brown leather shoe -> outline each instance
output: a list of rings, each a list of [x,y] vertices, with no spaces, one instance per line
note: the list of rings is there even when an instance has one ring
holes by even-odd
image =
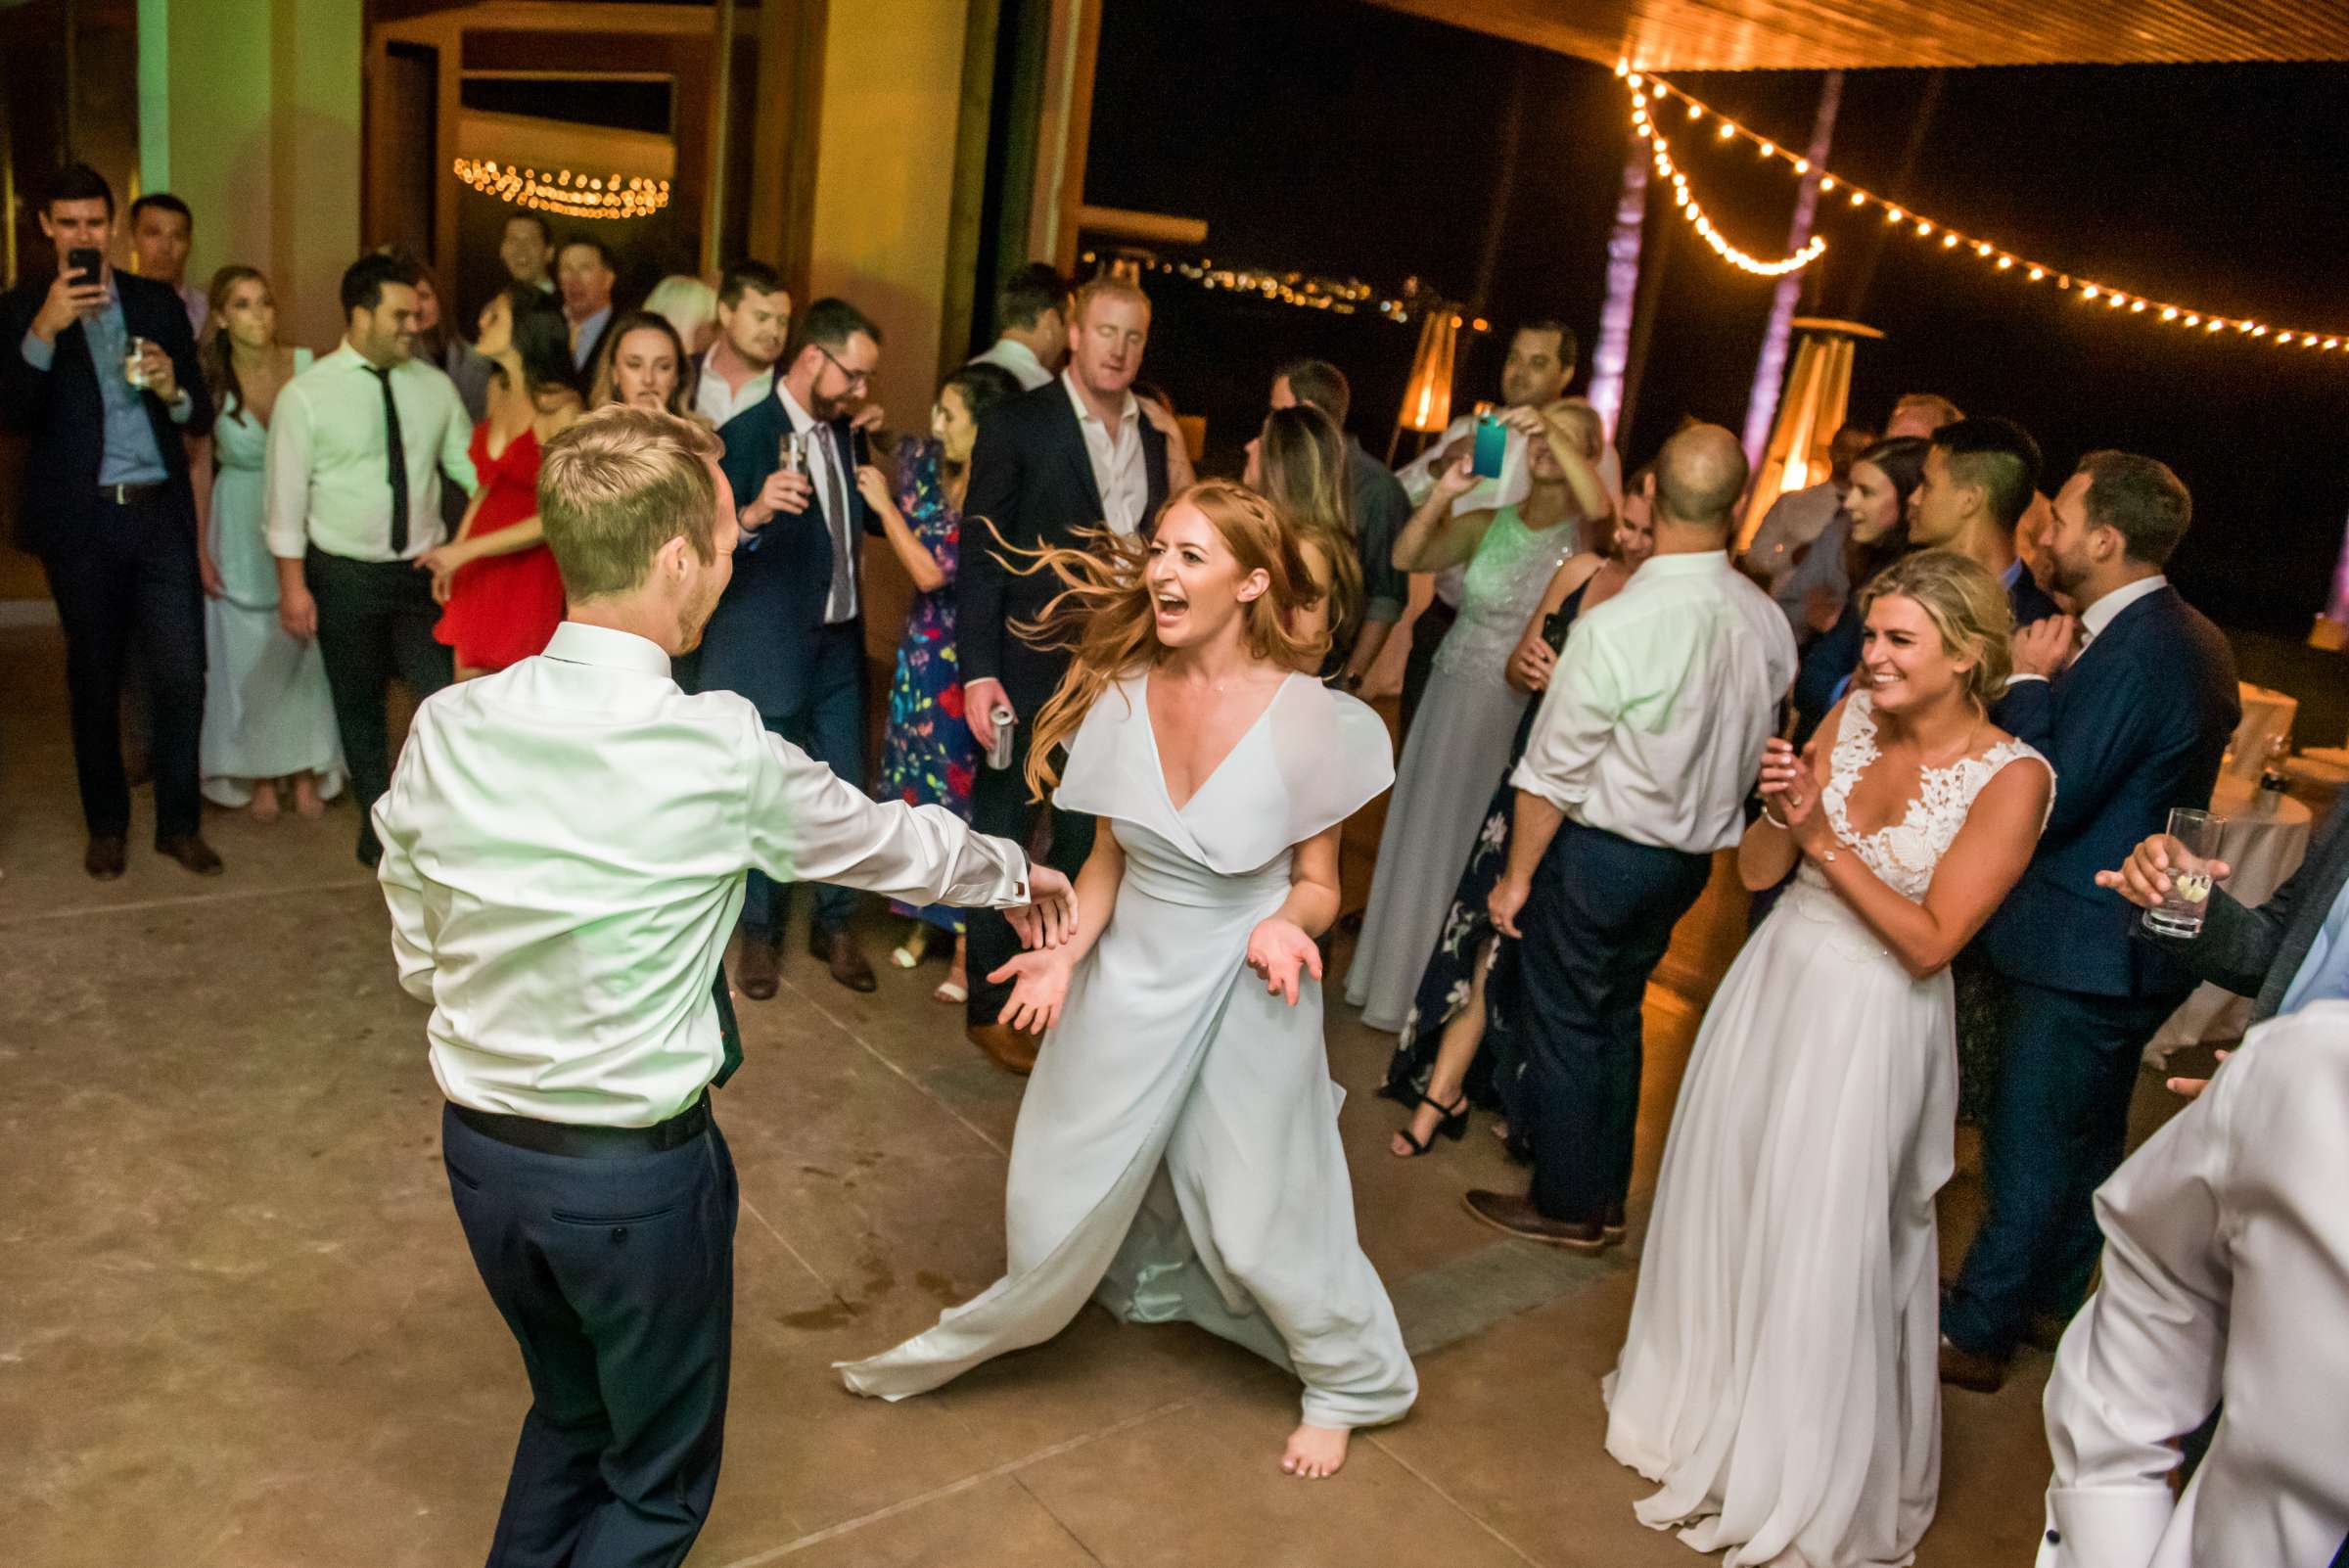
[[[854,992],[870,993],[878,988],[875,973],[850,931],[845,928],[828,932],[810,929],[808,950],[810,955],[826,963],[831,978],[837,983]]]
[[[757,1000],[772,999],[779,986],[779,966],[776,943],[770,938],[760,938],[746,931],[742,935],[733,983],[745,997]]]
[[[1585,1254],[1598,1254],[1617,1244],[1620,1237],[1610,1237],[1600,1223],[1593,1222],[1563,1222],[1544,1218],[1527,1196],[1477,1189],[1463,1195],[1464,1208],[1480,1222],[1514,1236]]]
[[[1000,1068],[1017,1076],[1027,1077],[1033,1070],[1040,1043],[1036,1036],[1001,1023],[967,1026],[966,1037]]]
[[[220,875],[224,868],[222,860],[198,833],[162,836],[156,841],[157,853],[172,859],[193,874],[207,877]]]
[[[126,840],[122,834],[91,836],[85,853],[84,867],[87,874],[94,879],[104,881],[114,880],[124,873],[126,862]]]
[[[2002,1358],[1967,1351],[1956,1345],[1945,1336],[1939,1343],[1939,1377],[1941,1382],[1975,1393],[1994,1394],[2002,1389],[2006,1373],[2006,1361]]]

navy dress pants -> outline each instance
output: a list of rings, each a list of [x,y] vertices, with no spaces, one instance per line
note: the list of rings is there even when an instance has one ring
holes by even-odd
[[[2003,1056],[1983,1151],[1988,1209],[1959,1274],[1945,1293],[1941,1328],[1954,1345],[1976,1355],[2004,1356],[2012,1350],[2035,1314],[2071,1316],[2087,1294],[2102,1245],[2090,1200],[2124,1157],[2130,1104],[2146,1043],[2184,997],[2174,992],[2147,998],[2109,997],[2063,991],[2009,979],[2002,1004]]]
[[[591,1157],[542,1153],[488,1137],[443,1109],[443,1152],[454,1203],[480,1274],[517,1341],[532,1392],[487,1564],[492,1568],[670,1568],[683,1561],[706,1520],[717,1478],[730,1367],[733,1239],[739,1194],[729,1151],[715,1125],[673,1149]]]
[[[816,641],[815,667],[801,689],[807,694],[804,705],[790,713],[760,715],[767,729],[801,748],[858,791],[866,789],[864,714],[865,672],[861,620],[825,626]],[[779,938],[788,915],[790,887],[755,869],[749,872],[740,925],[745,938],[772,943]],[[845,928],[854,907],[855,890],[821,883],[812,891],[813,924],[817,932],[828,933]]]
[[[1643,1058],[1642,1008],[1645,987],[1668,945],[1674,927],[1702,894],[1710,874],[1710,856],[1634,843],[1570,820],[1561,826],[1537,870],[1526,905],[1519,917],[1517,1036],[1526,1059],[1519,1098],[1531,1113],[1529,1139],[1535,1166],[1532,1197],[1544,1218],[1573,1222],[1602,1222],[1623,1206],[1630,1184]]]

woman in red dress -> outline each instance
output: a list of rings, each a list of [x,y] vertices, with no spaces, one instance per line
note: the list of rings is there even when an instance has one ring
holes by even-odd
[[[544,543],[535,495],[541,444],[576,421],[582,408],[571,357],[567,320],[553,299],[529,285],[510,285],[489,300],[481,312],[476,349],[491,363],[487,417],[476,428],[470,451],[480,484],[455,540],[426,553],[417,564],[432,573],[435,598],[445,608],[434,635],[453,649],[456,679],[491,672],[543,651],[564,615],[565,597],[555,562]]]

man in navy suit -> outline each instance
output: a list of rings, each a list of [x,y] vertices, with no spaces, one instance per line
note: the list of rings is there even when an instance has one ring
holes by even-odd
[[[852,414],[863,399],[880,357],[881,330],[845,300],[815,300],[799,321],[772,396],[736,415],[718,432],[726,451],[721,466],[736,496],[750,497],[737,514],[743,533],[730,584],[710,621],[695,679],[699,689],[736,691],[755,704],[769,729],[799,746],[856,788],[865,788],[864,704],[865,670],[859,557],[862,536],[879,529],[858,491]],[[740,922],[742,942],[734,981],[753,999],[771,998],[779,985],[778,947],[787,913],[788,887],[753,870]],[[814,891],[809,947],[840,984],[863,992],[875,990],[874,974],[847,926],[855,897],[851,889],[824,885]],[[788,470],[778,460],[786,435],[804,437],[802,467]]]
[[[2140,911],[2096,883],[2144,838],[2163,829],[2173,807],[2206,807],[2240,709],[2232,655],[2220,632],[2168,585],[2162,568],[2191,520],[2188,489],[2166,466],[2143,456],[2106,450],[2088,455],[2057,496],[2046,544],[2057,589],[2082,612],[2042,621],[2015,635],[2014,675],[1995,718],[2050,758],[2058,783],[2049,821],[2030,867],[1981,937],[1987,959],[2007,985],[2001,1017],[2005,1046],[1984,1151],[1989,1203],[1984,1224],[1943,1305],[1942,1377],[1964,1388],[1996,1389],[2014,1346],[2028,1331],[2041,1339],[2083,1301],[2100,1247],[2090,1197],[2119,1164],[2143,1045],[2192,988],[2194,977],[2159,946],[2132,939]]]
[[[124,871],[130,802],[121,747],[120,716],[125,657],[134,642],[145,653],[157,814],[155,848],[193,873],[214,876],[222,863],[201,836],[198,746],[204,700],[206,643],[195,515],[184,437],[206,435],[214,417],[184,304],[168,285],[114,272],[106,257],[115,218],[112,187],[88,165],[74,164],[60,173],[40,206],[40,225],[56,250],[57,277],[0,296],[0,425],[30,436],[22,495],[25,543],[43,561],[65,636],[75,764],[88,838],[84,864],[89,876],[108,881]],[[84,249],[98,254],[94,276],[69,266],[69,254]]]
[[[1013,725],[1005,767],[982,766],[973,789],[973,822],[981,831],[1032,847],[1041,839],[1039,858],[1072,877],[1091,851],[1092,819],[1029,800],[1024,774],[1032,726],[1068,668],[1068,651],[1030,644],[1013,627],[1037,617],[1060,586],[1050,573],[1015,574],[1002,553],[1082,545],[1085,530],[1106,529],[1129,535],[1148,530],[1169,494],[1169,438],[1131,390],[1147,346],[1152,311],[1146,295],[1131,283],[1104,276],[1080,289],[1071,307],[1069,363],[1058,377],[990,411],[976,441],[964,503],[956,632],[965,719],[983,750],[994,745],[994,714],[1008,709]],[[998,1066],[1023,1076],[1033,1067],[1038,1040],[998,1021],[1012,988],[988,979],[1019,949],[1011,926],[990,911],[972,910],[968,920],[967,1037]]]

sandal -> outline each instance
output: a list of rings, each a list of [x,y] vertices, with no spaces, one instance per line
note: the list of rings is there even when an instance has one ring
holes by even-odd
[[[968,991],[965,983],[951,974],[932,992],[932,998],[939,1003],[949,1005],[960,1005],[968,1001]]]
[[[922,962],[928,951],[928,928],[917,921],[905,938],[891,952],[891,962],[900,970],[912,970]]]
[[[1402,1139],[1411,1147],[1412,1154],[1395,1156],[1408,1160],[1431,1152],[1435,1138],[1443,1137],[1457,1141],[1464,1137],[1469,1120],[1469,1101],[1464,1091],[1452,1105],[1448,1106],[1420,1092],[1413,1096],[1413,1109],[1423,1105],[1437,1109],[1441,1114],[1441,1119],[1425,1142],[1414,1136],[1407,1124],[1398,1130]]]

